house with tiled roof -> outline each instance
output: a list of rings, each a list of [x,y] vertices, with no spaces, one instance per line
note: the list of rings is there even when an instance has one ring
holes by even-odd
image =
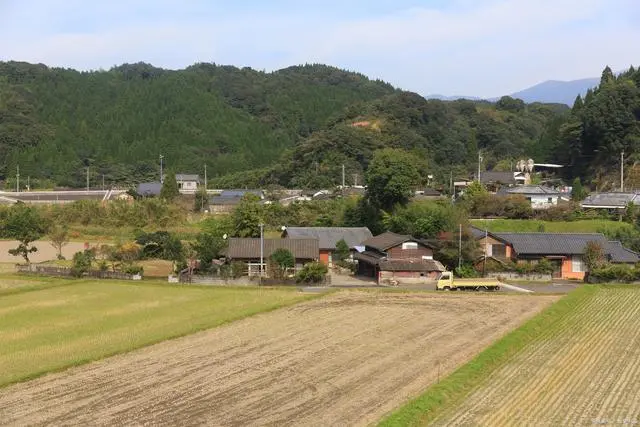
[[[373,237],[371,231],[366,227],[284,227],[282,234],[282,238],[294,239],[307,238],[314,238],[319,240],[320,261],[328,266],[332,266],[337,243],[343,239],[353,254],[357,253],[363,242]]]
[[[640,262],[640,254],[624,247],[620,241],[610,241],[602,233],[532,233],[504,232],[492,233],[474,227],[471,232],[478,242],[481,250],[489,257],[501,260],[510,260],[519,263],[536,263],[542,259],[548,260],[554,267],[553,277],[565,279],[583,279],[587,270],[583,257],[589,242],[597,243],[601,248],[608,262],[622,264],[634,264]]]
[[[277,249],[286,249],[290,251],[294,258],[295,262],[294,270],[298,271],[307,263],[319,260],[319,252],[318,239],[312,238],[301,239],[245,238],[229,238],[227,247],[224,251],[224,255],[229,262],[240,261],[247,264],[249,276],[259,275],[261,262],[262,260],[262,271],[266,271],[269,258]]]
[[[433,259],[434,247],[429,243],[408,235],[402,235],[391,232],[387,232],[363,241],[364,251],[356,253],[354,257],[358,262],[358,274],[375,278],[380,283],[415,284],[427,283],[436,279],[441,272],[446,270],[441,263]]]

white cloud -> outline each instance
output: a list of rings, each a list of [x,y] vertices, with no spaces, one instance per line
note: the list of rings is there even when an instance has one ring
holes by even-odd
[[[85,2],[71,0],[61,8],[46,6],[32,14],[19,7],[16,0],[0,20],[0,51],[1,57],[85,69],[106,68],[124,62],[148,61],[160,66],[180,68],[197,61],[211,61],[268,70],[305,62],[323,62],[355,70],[417,92],[493,96],[512,92],[546,79],[569,79],[597,76],[606,63],[617,69],[623,68],[640,59],[640,47],[631,41],[640,39],[639,7],[634,0],[493,0],[481,2],[460,0],[446,8],[414,7],[379,16],[347,17],[335,15],[311,16],[300,11],[275,10],[270,12],[235,11],[221,8],[220,2],[196,2],[197,10],[187,10],[176,0],[132,2],[138,7],[127,7],[124,1],[102,2],[97,9],[88,10]],[[61,31],[64,26],[81,29]],[[207,10],[204,4],[215,4]],[[126,19],[117,18],[127,12]]]

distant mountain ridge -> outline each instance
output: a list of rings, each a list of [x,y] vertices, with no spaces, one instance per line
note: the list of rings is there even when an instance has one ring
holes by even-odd
[[[544,103],[554,103],[565,104],[571,106],[578,95],[584,96],[588,90],[597,86],[600,80],[599,78],[587,78],[568,81],[548,80],[509,95],[510,97],[521,99],[527,103],[539,102]],[[451,101],[461,99],[465,99],[477,101],[484,100],[493,102],[497,101],[500,97],[490,98],[484,98],[479,97],[462,95],[458,96],[448,96],[437,94],[426,95],[426,99],[436,99],[446,101]]]
[[[555,103],[560,103],[572,106],[578,95],[584,96],[588,90],[597,86],[600,80],[599,78],[586,78],[577,80],[567,81],[549,80],[512,94],[512,97],[521,99],[528,103],[534,102]]]

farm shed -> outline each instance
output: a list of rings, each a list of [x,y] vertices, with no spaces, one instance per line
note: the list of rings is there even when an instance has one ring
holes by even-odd
[[[268,264],[269,258],[276,250],[281,248],[289,250],[292,254],[295,260],[295,270],[301,269],[305,263],[319,260],[319,252],[318,239],[310,238],[302,239],[263,239],[263,272]],[[261,238],[230,238],[228,241],[228,246],[225,251],[225,256],[228,261],[240,261],[248,264],[248,276],[259,275],[260,267]]]
[[[429,244],[411,236],[387,232],[369,239],[363,242],[364,252],[355,254],[354,258],[358,261],[358,274],[375,278],[380,283],[394,281],[400,284],[414,284],[425,283],[435,280],[440,272],[446,271],[440,262],[433,260],[433,247]]]
[[[373,236],[368,227],[285,227],[281,237],[290,239],[309,238],[313,238],[319,240],[320,261],[328,266],[332,266],[333,262],[333,254],[336,249],[336,245],[340,240],[344,240],[353,254],[357,252],[357,248],[361,247],[362,243]]]

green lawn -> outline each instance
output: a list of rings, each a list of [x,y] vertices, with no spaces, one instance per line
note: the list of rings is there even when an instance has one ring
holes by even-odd
[[[299,293],[296,289],[187,287],[159,284],[83,280],[70,283],[60,280],[43,279],[41,290],[32,290],[36,279],[28,278],[21,284],[15,278],[7,279],[3,275],[0,279],[17,286],[23,285],[31,291],[0,295],[0,386],[36,377],[45,373],[62,369],[219,325],[237,319],[313,297]]]
[[[472,224],[479,228],[486,229],[491,232],[538,232],[542,231],[547,232],[584,233],[592,233],[608,231],[615,231],[619,229],[633,229],[632,225],[623,222],[599,219],[572,221],[555,221],[529,220],[506,219],[486,220],[478,219],[480,220],[471,220]]]

